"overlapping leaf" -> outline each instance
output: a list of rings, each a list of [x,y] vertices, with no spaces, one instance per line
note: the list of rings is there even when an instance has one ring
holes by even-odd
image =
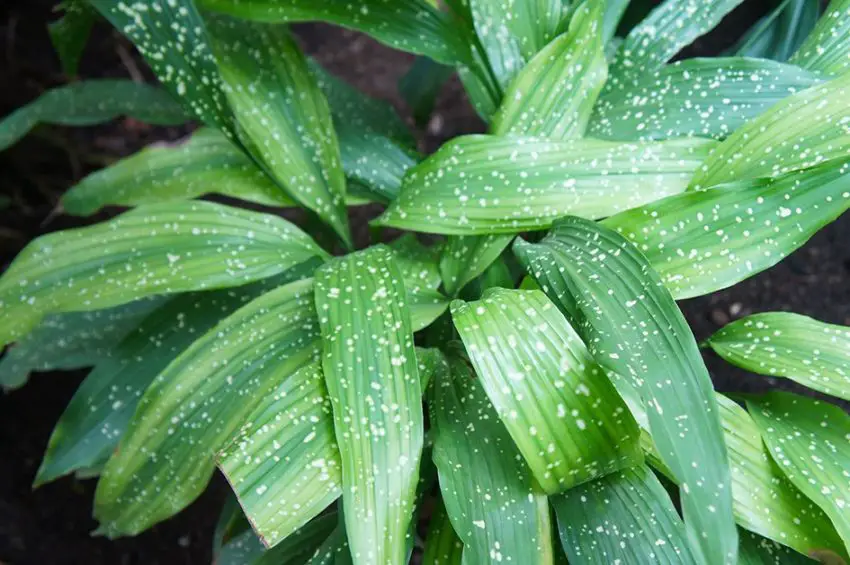
[[[0,343],[7,343],[23,336],[48,313],[99,309],[162,293],[237,286],[277,274],[312,257],[326,255],[306,234],[281,218],[207,202],[183,202],[140,207],[107,222],[88,227],[52,233],[34,240],[17,257],[0,280]]]
[[[787,61],[798,49],[810,34],[818,20],[820,13],[820,7],[817,2],[812,2],[808,0],[783,0],[772,12],[757,22],[732,50],[737,56],[765,58],[780,61]]]
[[[355,562],[373,563],[402,562],[406,553],[406,539],[412,514],[424,433],[420,385],[413,343],[413,334],[401,272],[389,248],[379,246],[332,260],[317,272],[315,295],[322,330],[323,346],[322,364],[333,409],[336,437],[340,449],[346,526]]]
[[[590,218],[603,217],[684,191],[691,177],[716,142],[708,140],[675,140],[660,142],[619,143],[595,140],[550,141],[534,138],[514,138],[477,135],[460,137],[446,144],[435,154],[408,172],[399,196],[376,222],[382,225],[427,232],[460,235],[483,235],[545,229],[557,218],[572,214]]]
[[[423,565],[462,565],[463,545],[452,526],[441,498],[437,498],[435,508],[431,514],[422,562]]]
[[[614,382],[626,397],[636,390],[645,405],[651,433],[663,462],[669,467],[679,485],[688,536],[695,553],[707,563],[734,563],[737,549],[737,538],[733,521],[729,466],[712,385],[693,335],[673,299],[647,261],[632,245],[614,232],[587,220],[571,217],[557,223],[548,237],[534,246],[519,240],[513,246],[521,261],[547,293],[568,315],[598,363],[617,378]]]
[[[412,150],[405,149],[387,137],[365,133],[360,130],[355,130],[349,126],[337,126],[342,167],[349,182],[349,190],[351,194],[385,204],[389,203],[397,197],[406,171],[417,163],[418,159]]]
[[[428,57],[421,56],[416,59],[407,72],[398,82],[398,89],[412,113],[415,123],[422,128],[428,123],[437,100],[444,84],[454,72],[454,68],[434,62]]]
[[[317,357],[319,333],[312,298],[312,280],[305,280],[286,285],[261,296],[224,319],[171,362],[146,391],[118,449],[106,465],[96,491],[95,516],[101,523],[100,531],[111,537],[137,533],[177,512],[197,497],[204,489],[215,468],[214,455],[244,422],[260,400],[273,393],[278,384]]]
[[[440,257],[439,268],[446,292],[451,296],[456,296],[464,286],[481,274],[497,259],[514,238],[513,234],[498,234],[481,236],[456,236],[448,238]]]
[[[739,565],[814,565],[814,561],[779,544],[745,530],[739,530],[740,543],[739,548]],[[830,563],[828,560],[823,563]]]
[[[791,58],[791,62],[802,67],[835,76],[841,75],[848,70],[848,57],[850,57],[850,0],[832,0],[823,16],[818,21],[809,36],[800,48]]]
[[[453,319],[482,385],[495,409],[540,485],[548,494],[555,494],[585,482],[634,465],[642,461],[638,425],[604,372],[595,362],[578,336],[554,304],[540,291],[492,289],[476,302],[455,301],[452,305]]]
[[[438,264],[441,249],[439,245],[427,246],[418,241],[415,234],[405,234],[388,245],[393,251],[408,293],[419,293],[426,290],[435,290],[440,286],[441,280]]]

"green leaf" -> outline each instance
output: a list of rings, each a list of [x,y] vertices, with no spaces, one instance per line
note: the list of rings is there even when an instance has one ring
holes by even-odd
[[[420,56],[416,58],[407,72],[399,81],[398,90],[410,109],[417,126],[424,127],[428,122],[443,86],[454,72],[454,68],[435,62],[427,57]]]
[[[408,293],[418,293],[424,290],[436,290],[441,282],[441,278],[438,265],[441,249],[439,245],[427,246],[419,242],[415,234],[408,233],[403,235],[388,245],[393,251]]]
[[[739,530],[740,543],[739,548],[739,565],[814,565],[814,561],[779,544],[761,537],[745,530]]]
[[[625,563],[659,563],[688,565],[702,563],[690,549],[684,525],[663,486],[648,467],[641,465],[621,471],[579,486],[551,499],[557,516],[561,542],[571,562],[592,565],[606,565],[615,561]]]
[[[452,527],[464,544],[463,562],[473,564],[503,561],[531,565],[553,563],[552,530],[547,500],[480,385],[466,364],[458,359],[451,359],[451,371],[442,374],[436,382],[428,404],[434,444],[433,458],[438,470],[440,489]]]
[[[251,527],[241,508],[234,494],[230,493],[225,500],[218,518],[213,535],[212,551],[213,555],[213,559],[216,559],[224,544]]]
[[[782,0],[770,14],[764,17],[755,24],[731,51],[739,56],[764,58],[779,61],[787,61],[801,45],[809,35],[818,20],[820,13],[819,3],[808,0]]]
[[[345,502],[345,520],[354,562],[375,563],[402,562],[412,513],[424,432],[420,386],[407,298],[401,272],[388,247],[378,246],[332,260],[317,271],[315,297],[321,325],[323,342],[322,362],[329,394],[332,402],[336,434],[342,462],[343,498]]]
[[[132,206],[193,199],[212,192],[268,206],[294,206],[293,202],[237,147],[217,130],[206,128],[196,131],[186,142],[175,145],[153,145],[104,169],[92,173],[68,191],[62,198],[64,211],[76,215],[90,215],[106,205]]]
[[[198,4],[203,8],[244,19],[272,23],[287,22],[324,21],[366,33],[390,47],[430,57],[438,62],[451,65],[468,62],[470,57],[468,48],[460,31],[447,16],[424,0],[397,0],[389,3],[384,0],[365,0],[356,4],[340,2],[335,0],[288,0],[284,3],[273,0],[199,0]]]
[[[435,502],[435,506],[430,519],[423,557],[421,565],[462,565],[463,545],[452,526],[442,499],[438,497]]]
[[[806,316],[785,312],[769,312],[749,316],[727,325],[711,336],[707,342],[715,352],[730,363],[753,372],[774,377],[786,377],[812,389],[850,401],[850,328],[824,323]]]
[[[59,57],[63,72],[68,76],[76,76],[80,59],[88,41],[91,30],[97,15],[90,5],[83,0],[67,0],[60,5],[64,13],[61,18],[48,24],[48,30],[53,47]]]
[[[480,135],[459,137],[442,146],[436,153],[408,172],[399,196],[375,223],[381,225],[411,230],[454,235],[487,235],[547,229],[556,218],[572,214],[590,218],[603,217],[684,191],[693,173],[709,153],[716,142],[696,139],[653,142],[619,143],[595,140],[550,141],[532,138],[510,138]]]
[[[207,39],[204,22],[192,0],[173,0],[164,3],[151,0],[139,0],[131,3],[119,2],[112,0],[87,0],[90,4],[116,28],[133,42],[163,85],[183,106],[186,110],[206,124],[218,128],[231,138],[235,138],[232,115],[222,88],[221,80],[211,48]]]
[[[37,238],[22,251],[0,279],[0,343],[7,343],[27,334],[46,314],[101,309],[156,294],[237,286],[277,274],[312,257],[326,255],[309,237],[293,225],[278,217],[207,202],[184,202],[140,207],[107,222],[88,227],[57,232]]]
[[[337,130],[341,159],[341,165],[350,184],[349,189],[351,194],[384,204],[388,204],[397,198],[405,173],[418,162],[419,156],[412,151],[404,148],[389,138],[356,130],[349,126],[337,126]]]
[[[848,57],[850,57],[850,0],[832,0],[824,14],[818,21],[806,40],[796,53],[790,58],[791,62],[805,68],[834,76],[838,76],[848,69]]]
[[[164,91],[151,85],[124,80],[106,79],[97,79],[79,82],[49,90],[34,101],[14,111],[0,121],[0,150],[4,150],[17,142],[40,123],[69,126],[88,126],[110,121],[124,114],[144,122],[159,125],[175,125],[184,123],[189,119],[177,103]]]
[[[506,290],[496,288],[485,292],[482,300],[474,302],[454,301],[451,307],[452,317],[483,387],[498,414],[541,487],[549,494],[556,494],[580,484],[640,463],[643,459],[639,444],[639,428],[620,396],[566,319],[541,291]]]
[[[492,121],[491,132],[496,135],[537,136],[558,140],[582,137],[597,97],[607,77],[607,65],[603,49],[602,26],[602,2],[594,2],[592,8],[589,3],[582,4],[573,14],[568,31],[547,44],[517,75],[506,90],[502,104]],[[515,8],[498,0],[492,0],[493,5],[503,5],[513,14]],[[546,14],[563,17],[560,11],[549,6]],[[528,0],[525,5],[534,5],[537,0]],[[549,5],[549,0],[539,0]]]
[[[606,0],[604,3],[603,36],[603,40],[607,45],[614,38],[617,28],[627,9],[631,0]]]
[[[501,254],[514,238],[512,234],[500,235],[468,236],[456,236],[448,238],[440,256],[439,269],[447,294],[455,296],[470,282],[484,272]]]
[[[650,430],[662,460],[670,469],[680,489],[685,522],[692,548],[705,563],[734,563],[737,549],[737,538],[733,522],[729,465],[711,381],[693,336],[681,312],[648,261],[625,238],[589,220],[571,217],[560,221],[540,244],[530,245],[519,239],[513,245],[518,257],[546,292],[567,314],[599,364],[615,378],[614,383],[625,397],[636,391],[646,407]]]
[[[336,512],[329,512],[313,520],[288,537],[279,544],[263,553],[252,565],[303,565],[308,562],[336,530],[339,518]]]
[[[850,474],[850,450],[847,445],[850,434],[850,417],[839,407],[828,403],[780,391],[772,391],[764,395],[747,398],[747,408],[759,430],[770,455],[791,483],[818,505],[829,517],[846,545],[850,539],[850,510],[847,505],[850,488],[847,478]],[[846,554],[844,548],[837,549]]]
[[[303,280],[278,288],[249,303],[221,321],[176,358],[161,372],[146,391],[119,447],[104,469],[95,495],[95,516],[101,523],[100,531],[111,537],[136,534],[181,510],[203,491],[215,468],[214,455],[237,430],[261,399],[271,394],[281,382],[317,357],[319,335],[312,299],[312,280]]]
[[[840,77],[802,91],[777,103],[767,111],[738,129],[715,149],[692,178],[690,186],[695,189],[706,188],[727,182],[746,178],[775,177],[788,172],[813,166],[828,160],[846,157],[850,143],[850,111],[846,102],[850,91],[850,72]]]
[[[806,554],[830,549],[846,556],[842,542],[826,514],[792,484],[770,458],[762,442],[758,427],[748,413],[734,402],[723,395],[716,394],[729,456],[732,480],[733,510],[738,524],[747,529]]]
[[[110,357],[113,349],[137,324],[163,301],[159,297],[131,302],[114,308],[84,312],[75,312],[48,316],[30,333],[8,348],[0,363],[0,385],[5,389],[16,389],[25,384],[29,374],[34,371],[69,370],[93,366],[99,362]]]
[[[344,203],[345,181],[340,161],[339,148],[328,105],[304,57],[285,26],[256,24],[220,17],[209,20],[210,32],[226,94],[239,126],[239,137],[255,160],[293,199],[316,214],[333,228],[347,246],[351,248],[351,237]]]
[[[261,542],[254,532],[249,528],[236,535],[224,545],[214,559],[215,565],[255,565],[264,552],[264,548]]]
[[[617,231],[636,246],[648,259],[674,297],[680,299],[707,294],[733,285],[774,265],[803,244],[820,229],[840,216],[850,206],[850,178],[847,161],[835,160],[810,169],[790,173],[772,180],[756,179],[741,181],[703,191],[694,191],[670,197],[611,217],[601,223]]]
[[[595,107],[588,130],[589,135],[609,139],[626,141],[636,139],[649,140],[696,136],[722,139],[786,97],[823,81],[819,75],[795,66],[767,60],[740,58],[689,59],[665,66],[656,71],[643,74],[627,87],[606,92]]]

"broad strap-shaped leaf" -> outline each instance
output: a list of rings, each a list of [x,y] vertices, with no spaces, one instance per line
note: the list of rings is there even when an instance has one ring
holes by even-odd
[[[467,284],[480,275],[501,255],[514,238],[514,234],[498,234],[478,236],[454,236],[448,238],[440,256],[439,269],[446,292],[451,296],[456,296]]]
[[[556,494],[580,484],[642,462],[637,423],[600,366],[595,362],[577,334],[557,308],[541,291],[496,289],[485,292],[480,302],[452,302],[452,317],[483,387],[498,414],[537,480],[548,494]]]
[[[703,295],[731,286],[769,268],[800,247],[820,229],[840,216],[850,205],[850,166],[846,159],[832,161],[810,169],[790,173],[775,179],[753,179],[736,182],[703,191],[691,191],[612,216],[601,223],[615,230],[635,245],[650,262],[674,297],[680,299]]]
[[[621,20],[628,7],[631,0],[605,0],[604,5],[603,32],[603,40],[607,45],[614,37]]]
[[[675,565],[694,565],[702,562],[691,551],[684,525],[663,486],[648,467],[640,465],[630,469],[621,471],[579,486],[551,499],[558,518],[558,527],[562,544],[571,562],[592,565],[607,565],[611,563],[653,563]]]
[[[333,409],[336,437],[340,449],[346,526],[355,563],[379,564],[401,562],[406,554],[405,548],[413,507],[424,433],[420,386],[407,295],[400,270],[389,248],[377,246],[330,261],[317,271],[315,294],[323,338],[322,364]]]
[[[500,562],[531,564],[553,564],[552,528],[547,500],[479,383],[467,365],[461,359],[450,359],[451,371],[440,376],[429,399],[429,412],[434,444],[433,458],[438,470],[440,489],[452,527],[464,544],[463,563],[473,564]]]
[[[405,234],[388,244],[394,253],[397,265],[400,269],[408,293],[418,293],[424,290],[435,290],[440,286],[441,280],[438,263],[441,251],[440,245],[426,246],[418,240],[415,234]]]
[[[217,130],[205,128],[194,133],[188,140],[177,145],[153,145],[104,169],[92,173],[62,196],[62,204],[65,211],[75,215],[90,215],[105,206],[132,206],[193,199],[208,193],[216,193],[269,206],[293,206],[294,202],[259,169],[248,156]]]
[[[356,130],[349,126],[337,126],[342,168],[349,183],[348,189],[351,194],[384,204],[388,204],[396,198],[400,190],[405,173],[418,162],[418,156],[412,150],[406,149],[387,137]]]
[[[375,223],[381,225],[426,232],[454,235],[487,235],[547,229],[555,219],[571,214],[589,218],[605,217],[685,190],[690,178],[715,144],[712,140],[675,140],[660,142],[619,143],[587,139],[566,141],[472,135],[458,138],[444,145],[432,156],[408,172],[399,196]]]
[[[24,385],[30,373],[34,371],[67,370],[93,366],[112,355],[113,348],[153,310],[163,302],[159,297],[145,299],[108,309],[60,314],[48,316],[32,331],[8,349],[0,362],[0,386],[4,389],[14,389]]]
[[[729,456],[732,480],[733,509],[736,521],[740,526],[808,555],[814,552],[828,550],[847,556],[843,543],[825,513],[790,482],[768,455],[755,422],[745,410],[724,395],[716,394]]]
[[[823,78],[817,74],[792,65],[767,60],[738,57],[730,58],[689,59],[665,66],[656,71],[643,74],[626,88],[609,91],[599,99],[588,127],[588,134],[599,138],[628,141],[636,139],[649,140],[696,136],[722,139],[784,98],[822,82]]]
[[[603,49],[602,28],[603,2],[595,1],[582,3],[574,13],[567,32],[548,43],[517,75],[506,90],[502,104],[493,118],[490,131],[495,135],[536,136],[557,140],[573,139],[581,136],[585,129],[597,97],[607,77],[607,65]],[[564,4],[559,1],[539,0],[547,5],[547,14],[558,14]],[[500,6],[514,17],[514,7],[499,0],[482,0]],[[520,4],[535,5],[538,0],[528,0]]]
[[[196,341],[165,368],[146,391],[118,449],[106,465],[96,491],[95,516],[101,523],[100,531],[111,537],[135,534],[181,510],[203,491],[215,468],[214,455],[244,422],[259,401],[273,392],[278,384],[317,357],[319,331],[312,299],[313,282],[308,279],[278,288],[249,303],[226,318]]]
[[[766,539],[754,533],[739,528],[740,545],[738,565],[814,565],[816,562],[771,540]],[[832,563],[825,559],[823,563]]]
[[[850,58],[850,0],[832,0],[823,16],[819,19],[811,33],[796,53],[791,57],[790,61],[802,67],[834,76],[842,75],[848,68],[848,58]]]
[[[218,128],[231,138],[235,138],[232,115],[222,88],[221,80],[211,48],[207,38],[204,22],[192,0],[172,0],[165,2],[150,0],[139,0],[129,3],[112,0],[88,0],[115,28],[129,38],[141,53],[165,88],[193,115],[206,124]]]
[[[462,565],[463,544],[453,529],[444,504],[441,497],[437,497],[435,503],[435,507],[431,514],[422,562],[423,565]]]
[[[397,0],[390,2],[383,0],[365,0],[356,4],[330,0],[289,0],[282,2],[275,0],[199,0],[198,4],[203,8],[244,19],[272,23],[287,22],[324,21],[367,33],[377,40],[394,48],[430,57],[436,61],[451,65],[470,62],[469,48],[459,33],[462,29],[453,25],[450,19],[425,0]]]
[[[40,123],[69,126],[88,126],[110,121],[120,116],[127,115],[144,122],[160,125],[175,125],[185,123],[188,119],[183,110],[168,93],[152,85],[117,79],[96,79],[73,83],[47,91],[34,101],[14,111],[0,121],[0,151],[14,144]]]
[[[760,432],[769,453],[788,479],[828,515],[846,545],[850,541],[850,509],[847,504],[850,494],[850,449],[847,442],[850,435],[850,417],[838,406],[785,392],[773,391],[762,396],[747,398],[747,407]]]
[[[85,0],[67,0],[61,4],[63,12],[62,17],[48,24],[48,30],[52,44],[59,58],[63,71],[68,77],[76,76],[80,59],[88,41],[92,26],[97,18],[97,14]]]
[[[681,312],[648,261],[625,239],[609,229],[584,219],[571,217],[560,221],[540,244],[530,245],[519,239],[513,246],[521,261],[554,302],[562,306],[597,361],[612,375],[616,375],[615,385],[627,392],[631,388],[637,391],[645,406],[650,430],[662,460],[672,472],[680,490],[688,536],[694,551],[705,563],[735,563],[737,539],[733,520],[729,465],[712,384],[695,340]]]
[[[850,92],[850,71],[840,77],[804,90],[777,103],[766,112],[738,129],[715,149],[691,180],[691,187],[695,189],[707,188],[723,183],[746,178],[775,177],[790,171],[811,167],[828,160],[847,157],[850,144],[850,106],[846,103]]]
[[[207,202],[182,202],[140,207],[107,222],[88,227],[57,232],[37,238],[22,251],[0,279],[0,343],[8,343],[26,334],[48,313],[94,310],[117,305],[156,294],[237,286],[277,274],[312,257],[327,255],[309,237],[293,225],[278,217]]]
[[[285,26],[243,22],[220,16],[209,20],[208,24],[226,94],[239,126],[239,138],[256,161],[294,200],[315,213],[332,228],[350,248],[351,239],[344,202],[345,180],[340,161],[339,148],[328,105],[304,57]]]
[[[769,14],[758,21],[731,50],[736,55],[744,57],[754,57],[770,59],[783,62],[788,61],[810,34],[818,20],[820,15],[820,3],[807,0],[782,0]]]
[[[707,342],[713,350],[727,361],[744,369],[767,376],[788,378],[808,387],[850,401],[850,328],[821,322],[809,317],[788,312],[766,312],[737,320],[717,331]]]

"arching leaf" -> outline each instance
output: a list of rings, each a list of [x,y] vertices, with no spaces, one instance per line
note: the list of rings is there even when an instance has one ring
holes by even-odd
[[[848,68],[848,57],[850,57],[850,0],[832,0],[823,16],[819,19],[814,28],[806,40],[796,53],[791,57],[790,61],[802,67],[834,76],[842,75]]]
[[[731,50],[738,56],[765,58],[783,62],[788,61],[810,34],[820,16],[820,7],[818,2],[812,2],[808,0],[782,0],[771,13],[759,20]]]
[[[440,256],[439,267],[445,290],[451,296],[456,296],[467,284],[480,275],[501,255],[514,238],[514,234],[498,234],[479,236],[453,236],[448,238]]]

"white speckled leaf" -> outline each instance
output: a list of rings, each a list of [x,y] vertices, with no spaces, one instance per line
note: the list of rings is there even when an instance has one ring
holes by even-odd
[[[222,320],[170,363],[157,377],[146,391],[122,441],[102,473],[95,496],[95,516],[101,523],[100,531],[111,537],[135,534],[181,510],[203,491],[215,468],[214,455],[238,429],[261,399],[272,393],[280,381],[318,357],[319,331],[312,299],[313,282],[308,279],[289,284],[262,295]]]
[[[175,125],[184,123],[189,119],[184,111],[167,92],[148,84],[136,83],[128,80],[97,79],[78,82],[49,90],[34,101],[16,110],[0,120],[0,151],[14,144],[40,123],[69,126],[81,126],[94,125],[109,121],[123,115],[127,115],[144,122],[160,125]]]
[[[498,258],[514,238],[514,234],[498,234],[478,236],[453,236],[448,238],[440,256],[439,269],[446,292],[451,296],[456,296],[467,284],[480,275]]]
[[[440,244],[427,246],[421,243],[414,234],[405,234],[388,244],[394,253],[396,262],[400,269],[408,293],[416,293],[426,290],[435,290],[440,286],[441,280],[438,264],[441,251]]]
[[[518,239],[513,250],[550,298],[564,310],[596,359],[615,379],[614,384],[619,388],[636,390],[646,407],[650,430],[662,460],[670,469],[679,485],[688,536],[694,553],[709,564],[735,563],[737,539],[733,520],[729,465],[712,384],[696,343],[685,319],[649,262],[627,241],[614,232],[588,220],[570,217],[556,223],[549,235],[539,244],[532,245]]]
[[[780,391],[773,391],[760,397],[747,397],[747,407],[760,432],[769,453],[786,477],[807,496],[823,509],[846,544],[850,543],[850,510],[847,503],[850,497],[850,417],[839,407],[828,403]]]
[[[48,313],[93,310],[113,306],[156,294],[237,286],[277,274],[312,257],[327,255],[307,235],[282,218],[208,202],[183,202],[139,207],[107,222],[88,227],[57,232],[39,237],[24,248],[0,279],[0,343],[8,343],[26,334]]]
[[[459,137],[444,145],[436,153],[408,172],[399,196],[375,223],[382,225],[418,231],[456,235],[483,235],[547,229],[556,218],[572,214],[590,218],[603,217],[684,191],[692,175],[715,145],[715,141],[698,139],[626,143],[591,140],[552,141],[535,138],[507,138],[483,135]]]
[[[819,18],[821,9],[818,2],[807,0],[781,0],[771,13],[757,21],[730,51],[738,56],[764,58],[783,62],[788,61],[810,34]]]
[[[406,553],[408,527],[412,517],[424,432],[420,385],[406,292],[400,269],[388,247],[377,246],[330,261],[317,271],[315,296],[322,332],[322,364],[333,409],[336,437],[340,449],[346,526],[354,562],[379,565],[402,562]]]
[[[832,0],[826,11],[817,22],[814,29],[800,48],[791,58],[791,62],[802,67],[834,76],[840,75],[847,71],[850,63],[850,0]]]
[[[696,136],[722,139],[784,98],[821,82],[823,78],[817,74],[792,65],[767,60],[739,58],[690,59],[665,66],[654,72],[644,74],[626,88],[609,91],[599,99],[588,127],[588,134],[598,138],[627,141],[636,139],[649,140]]]
[[[452,527],[464,544],[462,562],[471,565],[483,563],[505,562],[529,565],[549,565],[553,564],[552,528],[546,496],[536,481],[471,370],[461,359],[451,359],[451,371],[440,375],[429,398],[429,412],[434,444],[433,458],[438,470],[440,489]]]
[[[770,312],[749,316],[726,325],[709,338],[708,343],[714,351],[730,363],[753,372],[774,377],[786,377],[808,387],[850,401],[850,327],[829,324],[801,315],[785,312]]]
[[[642,462],[638,425],[602,368],[595,362],[579,337],[555,305],[540,291],[496,289],[486,291],[480,301],[470,302],[456,301],[451,304],[452,317],[483,388],[541,487],[549,494],[555,494],[580,484]]]
[[[650,262],[674,297],[680,299],[707,294],[733,285],[774,265],[802,245],[820,229],[840,216],[850,205],[850,166],[846,160],[836,160],[807,170],[793,172],[773,180],[761,179],[744,180],[703,191],[693,191],[671,197],[611,217],[601,222],[607,227],[615,230],[635,245]]]
[[[571,562],[587,565],[609,565],[616,562],[627,564],[651,563],[669,565],[695,565],[702,563],[691,551],[683,523],[663,486],[648,467],[641,465],[612,474],[569,490],[563,494],[550,498],[557,516],[561,542]]]
[[[397,197],[406,171],[417,163],[420,157],[411,150],[406,149],[388,137],[366,133],[361,130],[339,124],[337,128],[342,167],[349,182],[348,190],[351,194],[384,204],[388,204]]]
[[[850,71],[838,78],[802,91],[779,102],[758,117],[738,129],[715,149],[691,180],[691,188],[707,188],[723,183],[746,178],[775,177],[791,171],[810,167],[831,159],[838,159],[850,156],[850,105],[846,102],[850,96]]]
[[[740,540],[738,565],[815,565],[816,562],[777,543],[742,529],[739,529],[739,536]],[[840,565],[825,559],[822,563]]]
[[[582,4],[574,13],[567,32],[559,36],[537,53],[509,84],[500,107],[493,118],[490,131],[494,135],[537,136],[557,140],[573,139],[582,135],[590,117],[594,103],[607,77],[607,65],[603,49],[602,31],[603,1]],[[506,4],[512,15],[516,9]],[[533,4],[536,0],[527,0],[524,4]],[[563,5],[559,0],[551,0],[558,5]],[[500,0],[496,0],[493,4],[504,4]]]

